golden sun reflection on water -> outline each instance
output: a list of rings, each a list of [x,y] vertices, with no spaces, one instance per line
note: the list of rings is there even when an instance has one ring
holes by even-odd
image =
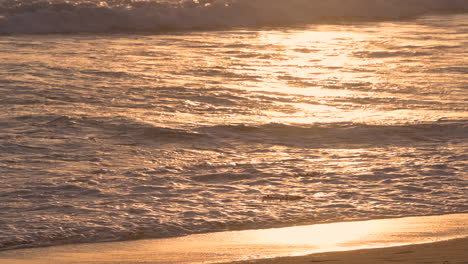
[[[324,26],[316,29],[293,32],[288,31],[283,34],[263,34],[260,38],[262,42],[273,43],[284,47],[284,54],[287,59],[283,60],[280,64],[283,66],[292,65],[290,74],[297,78],[310,79],[312,75],[316,81],[325,80],[329,78],[352,76],[343,71],[332,71],[335,69],[341,68],[346,65],[347,66],[363,64],[361,59],[352,55],[366,39],[372,38],[370,34],[364,33],[357,31],[339,31],[336,27],[328,28]]]

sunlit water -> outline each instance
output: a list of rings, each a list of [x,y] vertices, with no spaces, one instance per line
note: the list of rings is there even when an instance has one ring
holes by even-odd
[[[49,35],[20,35],[13,33],[0,36],[0,211],[0,248],[173,236],[202,232],[386,217],[467,212],[467,161],[468,14],[423,16],[416,19],[309,24],[277,27],[233,27],[225,29],[171,31],[155,33],[80,33]],[[295,201],[264,201],[265,195],[297,195],[305,198]]]

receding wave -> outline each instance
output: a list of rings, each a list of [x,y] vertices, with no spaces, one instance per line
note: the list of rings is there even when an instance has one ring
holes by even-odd
[[[442,213],[465,212],[467,208],[463,165],[466,158],[463,153],[463,146],[446,148],[443,155],[439,148],[445,141],[455,145],[466,141],[468,133],[467,120],[442,120],[430,123],[390,124],[375,125],[360,123],[320,123],[305,125],[278,123],[209,125],[186,128],[171,128],[122,116],[102,117],[42,114],[17,116],[15,120],[24,124],[33,122],[35,129],[21,130],[23,137],[29,134],[31,141],[17,140],[0,144],[6,175],[25,172],[25,180],[18,183],[18,178],[5,176],[5,186],[0,195],[2,202],[0,207],[6,218],[0,220],[0,224],[9,223],[0,233],[0,250],[74,243],[112,241],[177,236],[205,232],[297,224],[298,219],[308,219],[307,223],[373,218],[415,214]],[[290,188],[303,199],[282,204],[262,198],[289,193]],[[278,157],[286,145],[295,156]],[[369,196],[376,204],[371,212],[368,208]],[[389,201],[395,209],[389,213],[388,207],[380,205]],[[390,163],[388,154],[403,162]],[[20,217],[29,221],[12,221]],[[245,209],[247,205],[261,210]],[[340,170],[339,164],[350,170]],[[395,151],[398,145],[406,147]],[[408,212],[409,201],[413,205]],[[411,162],[416,156],[418,162]]]
[[[285,25],[301,23],[310,23],[332,19],[359,19],[363,20],[384,19],[391,19],[415,16],[432,12],[444,12],[448,11],[463,12],[468,11],[468,2],[464,0],[389,0],[385,1],[365,0],[330,0],[326,1],[318,0],[186,0],[145,0],[108,0],[104,1],[90,0],[73,1],[57,0],[2,0],[0,4],[0,34],[31,33],[42,34],[40,33],[116,32],[127,31],[131,32],[175,30],[207,29],[272,25]]]

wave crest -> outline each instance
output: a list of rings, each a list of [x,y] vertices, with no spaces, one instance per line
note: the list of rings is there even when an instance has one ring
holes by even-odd
[[[463,0],[388,0],[384,1],[370,0],[291,0],[287,1],[277,0],[170,0],[163,1],[113,0],[100,1],[96,0],[85,0],[72,2],[63,0],[4,0],[0,5],[0,34],[31,33],[60,33],[129,31],[133,32],[146,31],[177,30],[225,28],[246,26],[285,25],[301,23],[311,23],[325,19],[336,18],[344,19],[349,18],[369,20],[374,19],[390,19],[414,16],[431,12],[451,11],[464,12],[468,11],[468,2]]]

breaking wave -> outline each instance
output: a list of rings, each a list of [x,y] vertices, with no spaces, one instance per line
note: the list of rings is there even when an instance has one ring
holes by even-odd
[[[273,25],[285,25],[349,19],[369,20],[382,19],[396,19],[406,17],[410,17],[433,12],[468,12],[468,2],[464,0],[388,0],[384,1],[372,0],[286,0],[172,0],[161,1],[139,0],[108,0],[104,1],[92,0],[71,1],[65,0],[0,0],[0,34],[33,33],[37,34],[50,33],[67,33],[90,32],[98,33],[117,32],[135,32],[177,30],[208,29]]]

